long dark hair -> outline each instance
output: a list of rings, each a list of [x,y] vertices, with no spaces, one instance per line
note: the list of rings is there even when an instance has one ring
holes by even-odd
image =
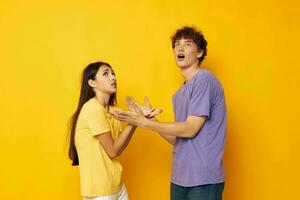
[[[79,101],[77,108],[75,112],[72,116],[70,122],[70,138],[69,153],[69,157],[72,161],[72,165],[74,166],[79,165],[79,161],[74,139],[75,135],[76,126],[79,114],[81,110],[81,109],[86,102],[95,96],[93,89],[88,83],[89,79],[95,80],[95,77],[100,67],[104,65],[110,67],[111,69],[111,67],[108,63],[102,62],[96,62],[88,65],[84,70],[82,76],[82,80],[80,96]],[[116,104],[116,93],[115,93],[110,96],[109,103],[109,105],[115,106]]]

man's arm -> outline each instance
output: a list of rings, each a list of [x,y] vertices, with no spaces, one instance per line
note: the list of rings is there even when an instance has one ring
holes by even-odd
[[[205,116],[188,116],[185,122],[158,122],[158,121],[145,118],[142,114],[137,113],[130,111],[114,111],[110,113],[117,119],[122,121],[126,121],[130,124],[132,124],[143,128],[150,129],[159,133],[171,136],[190,138],[193,138],[198,132],[201,129],[205,122],[207,117]]]
[[[174,145],[176,141],[176,136],[164,134],[159,132],[160,136],[164,138],[166,141],[172,145]],[[154,121],[159,122],[156,118],[153,118],[150,120]]]
[[[183,122],[160,122],[152,120],[147,120],[149,119],[143,120],[142,127],[144,128],[153,130],[160,133],[162,135],[163,135],[188,138],[193,138],[203,126],[206,120],[206,116],[188,116],[187,120]]]

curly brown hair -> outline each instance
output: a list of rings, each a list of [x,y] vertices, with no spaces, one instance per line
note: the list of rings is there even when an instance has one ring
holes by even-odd
[[[197,46],[198,51],[201,52],[202,52],[202,56],[199,59],[199,64],[203,61],[207,54],[207,44],[208,44],[202,32],[197,29],[196,27],[190,26],[185,26],[181,28],[176,30],[176,32],[171,36],[172,46],[173,50],[175,46],[175,42],[183,38],[184,39],[191,39]]]

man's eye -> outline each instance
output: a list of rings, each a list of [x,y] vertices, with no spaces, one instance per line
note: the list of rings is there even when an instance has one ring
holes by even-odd
[[[109,74],[106,72],[104,72],[103,75],[107,76]]]

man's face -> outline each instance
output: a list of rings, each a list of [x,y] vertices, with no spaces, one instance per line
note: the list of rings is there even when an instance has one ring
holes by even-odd
[[[187,39],[181,38],[181,39],[176,41],[174,45],[174,49],[173,50],[175,58],[177,65],[181,68],[185,68],[193,65],[194,64],[198,64],[199,60],[197,59],[202,56],[202,53],[197,51],[197,46],[192,39]]]

